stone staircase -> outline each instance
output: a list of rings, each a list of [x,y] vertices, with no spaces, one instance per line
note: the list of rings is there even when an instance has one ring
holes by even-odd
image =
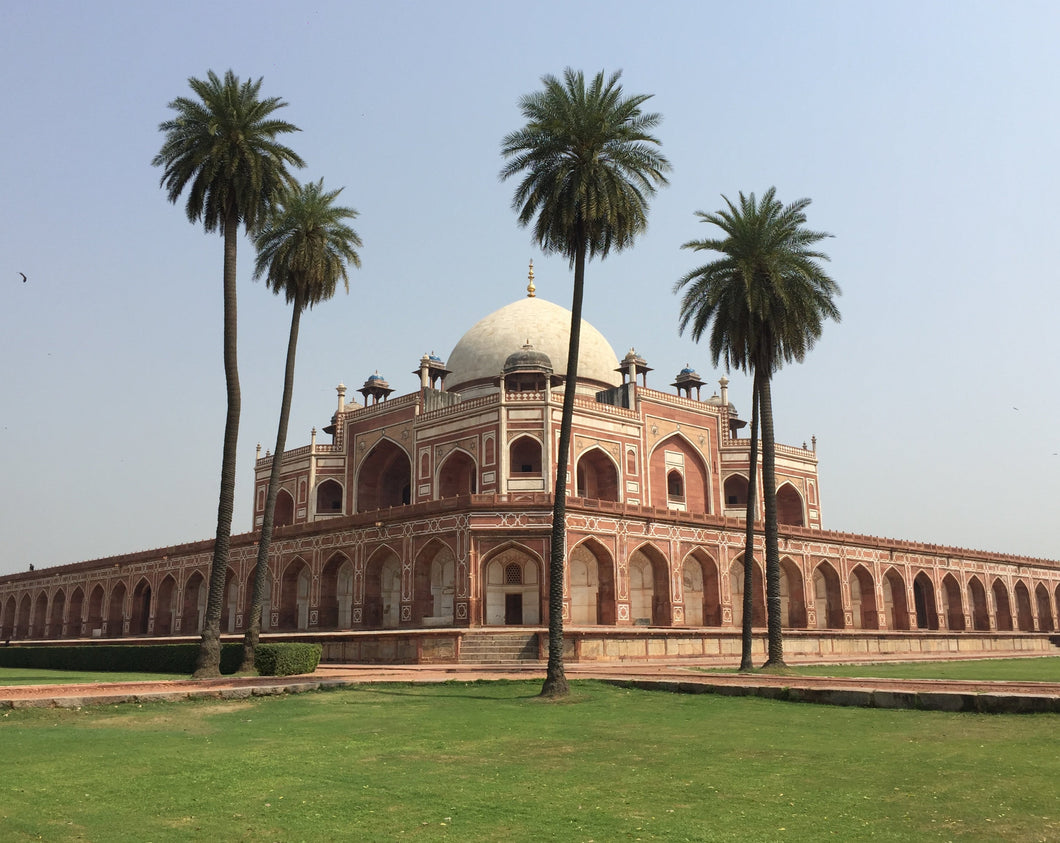
[[[494,666],[525,666],[539,663],[538,654],[538,633],[519,630],[507,632],[468,632],[461,637],[459,662],[467,664],[486,664]]]

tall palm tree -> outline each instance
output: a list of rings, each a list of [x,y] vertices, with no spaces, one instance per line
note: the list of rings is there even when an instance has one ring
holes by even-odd
[[[569,692],[563,666],[563,588],[566,541],[565,504],[567,471],[577,372],[586,259],[631,247],[636,236],[646,228],[648,201],[659,185],[665,185],[670,163],[656,149],[660,143],[650,132],[662,119],[655,113],[643,113],[641,107],[651,95],[624,96],[619,71],[606,78],[600,71],[587,86],[582,72],[567,68],[562,81],[551,75],[542,76],[543,90],[524,95],[518,103],[527,125],[502,139],[502,155],[508,160],[500,174],[502,180],[521,174],[512,205],[523,227],[533,222],[533,240],[545,251],[566,255],[575,274],[568,358],[557,460],[549,567],[549,660],[542,696],[561,697]]]
[[[343,188],[325,193],[322,180],[293,189],[256,235],[257,258],[254,278],[264,278],[267,287],[277,294],[283,293],[292,310],[283,392],[276,440],[258,548],[251,605],[244,642],[242,672],[252,669],[261,626],[261,612],[281,469],[286,440],[293,388],[297,342],[301,315],[304,310],[333,297],[340,281],[349,290],[347,264],[360,267],[360,258],[356,249],[362,245],[360,237],[345,221],[357,218],[356,210],[333,204]]]
[[[224,244],[223,279],[223,347],[227,405],[216,533],[205,621],[195,676],[199,677],[218,676],[220,661],[220,622],[226,576],[233,509],[240,400],[237,361],[237,329],[236,265],[239,224],[252,233],[283,190],[294,182],[287,165],[302,167],[304,163],[292,150],[277,141],[278,136],[299,130],[291,124],[274,118],[273,113],[286,105],[279,97],[259,98],[261,79],[242,82],[229,69],[222,80],[211,70],[205,80],[190,77],[189,84],[197,98],[179,97],[168,104],[176,116],[159,124],[165,141],[151,164],[164,168],[160,183],[173,204],[188,187],[185,209],[189,222],[202,222],[207,232],[220,231]]]
[[[720,228],[724,237],[686,242],[684,248],[721,253],[721,257],[688,273],[675,284],[675,291],[685,289],[681,304],[680,329],[690,326],[696,340],[710,327],[710,348],[716,364],[723,357],[727,365],[755,372],[754,396],[758,401],[762,427],[762,459],[769,654],[765,667],[784,667],[780,607],[780,571],[776,495],[775,446],[770,379],[785,362],[802,361],[821,334],[825,319],[841,320],[833,298],[841,293],[837,284],[823,271],[820,262],[830,259],[812,246],[831,235],[805,228],[808,198],[783,206],[776,198],[772,186],[758,202],[753,193],[746,197],[741,191],[737,205],[723,195],[727,208],[714,213],[696,212],[700,219]],[[750,542],[752,505],[748,505],[748,546]],[[745,555],[745,574],[750,561]]]

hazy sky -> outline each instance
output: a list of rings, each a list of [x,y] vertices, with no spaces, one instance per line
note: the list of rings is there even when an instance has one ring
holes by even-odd
[[[350,291],[303,318],[289,447],[307,444],[311,427],[328,425],[340,380],[354,390],[377,368],[401,394],[417,387],[412,371],[425,350],[445,357],[472,323],[524,294],[527,261],[535,261],[538,295],[570,307],[571,274],[564,259],[540,255],[510,208],[513,185],[498,181],[500,139],[522,123],[516,102],[548,73],[622,69],[626,92],[655,94],[648,106],[664,115],[657,133],[673,166],[671,185],[653,201],[649,229],[632,250],[588,265],[585,314],[621,355],[633,345],[654,369],[648,385],[664,389],[687,362],[715,382],[707,349],[679,336],[673,282],[704,259],[680,244],[711,234],[693,212],[720,208],[723,196],[775,187],[782,202],[810,196],[809,225],[828,232],[829,270],[842,287],[842,324],[831,324],[806,362],[780,371],[773,389],[778,441],[799,445],[817,435],[824,523],[829,529],[1060,558],[1060,396],[1056,387],[1059,297],[1060,6],[1050,2],[666,3],[600,2],[454,3],[202,3],[10,2],[0,5],[3,152],[0,170],[0,574],[211,537],[214,532],[225,399],[221,354],[221,239],[187,222],[182,205],[169,205],[152,165],[170,102],[210,69],[264,79],[261,93],[290,103],[280,115],[303,129],[289,141],[308,163],[300,179],[322,179],[360,213],[363,268],[352,274]],[[242,238],[239,259],[239,349],[243,401],[234,531],[250,530],[254,445],[274,442],[289,314],[286,304],[252,279],[253,249]],[[731,398],[747,417],[749,380],[734,373]]]

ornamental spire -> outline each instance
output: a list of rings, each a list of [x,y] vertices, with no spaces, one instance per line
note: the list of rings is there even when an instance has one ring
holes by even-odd
[[[529,263],[529,272],[528,274],[529,282],[527,286],[527,297],[531,298],[535,297],[535,292],[533,264],[532,258]]]

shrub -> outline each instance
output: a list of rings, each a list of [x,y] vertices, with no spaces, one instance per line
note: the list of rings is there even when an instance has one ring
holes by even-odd
[[[190,674],[194,671],[199,648],[198,643],[180,644],[101,644],[22,646],[0,647],[0,666],[79,671],[138,672]],[[222,645],[221,673],[233,673],[238,669],[242,656],[242,644],[228,643]]]
[[[299,643],[271,643],[257,645],[255,652],[255,667],[261,675],[284,676],[314,672],[319,663],[322,651],[321,644]]]

